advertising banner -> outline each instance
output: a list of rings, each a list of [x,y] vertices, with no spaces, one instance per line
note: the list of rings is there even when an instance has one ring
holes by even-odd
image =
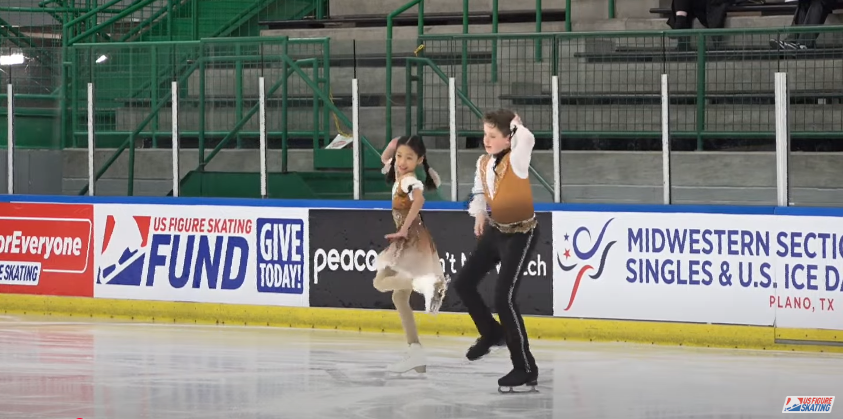
[[[43,295],[93,297],[93,270],[92,232],[93,205],[9,203],[0,203],[0,293]]]
[[[769,306],[776,309],[776,327],[788,328],[834,329],[843,331],[843,218],[829,217],[778,216],[776,224],[766,225],[770,235],[770,251],[776,259],[775,276],[778,287],[776,295],[770,294]]]
[[[103,298],[290,306],[308,306],[308,210],[299,208],[155,205],[97,205],[95,212],[96,239],[95,243],[96,265],[94,297]]]
[[[801,328],[843,329],[843,319],[833,304],[843,288],[843,220],[832,218],[730,215],[719,214],[560,212],[554,215],[554,315],[564,317],[604,318],[756,325]]]
[[[382,293],[373,288],[376,256],[389,245],[384,236],[395,231],[391,212],[386,210],[310,210],[312,276],[310,306],[315,307],[334,307],[380,309],[393,309],[391,293]],[[539,213],[540,230],[535,254],[524,262],[524,271],[517,301],[523,315],[552,315],[553,302],[552,279],[552,218],[550,213]],[[454,280],[477,242],[473,232],[473,219],[464,211],[423,211],[422,216],[436,243],[444,272]],[[478,288],[489,306],[494,307],[494,290],[498,269],[493,269]],[[465,312],[465,307],[451,288],[440,311],[447,312]],[[423,297],[414,292],[411,303],[415,310],[424,310]]]

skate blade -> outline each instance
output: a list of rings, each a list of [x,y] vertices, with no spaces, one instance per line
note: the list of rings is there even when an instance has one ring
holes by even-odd
[[[413,367],[403,371],[389,370],[387,370],[388,373],[400,375],[403,374],[413,371],[418,374],[425,374],[427,370],[426,369],[426,365],[422,365],[422,366]]]
[[[537,387],[537,383],[530,383],[520,386],[498,386],[498,392],[502,394],[514,394],[535,393],[539,393],[539,390],[535,387]]]
[[[500,346],[492,346],[489,350],[489,352],[485,354],[474,360],[469,360],[469,362],[475,362],[479,361],[496,354],[498,352],[505,349],[508,349],[506,345],[502,345]]]

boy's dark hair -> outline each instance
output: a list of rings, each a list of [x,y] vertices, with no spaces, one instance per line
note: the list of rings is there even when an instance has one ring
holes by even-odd
[[[488,112],[484,115],[483,122],[491,125],[501,131],[501,132],[505,137],[509,137],[512,133],[510,129],[510,125],[516,114],[513,111],[505,109],[499,109],[497,110]]]
[[[397,140],[395,150],[402,145],[405,145],[409,147],[417,154],[419,158],[423,158],[423,164],[425,175],[424,185],[426,190],[433,190],[437,189],[437,186],[433,176],[431,175],[431,171],[426,154],[426,148],[421,137],[417,135],[411,136],[402,136]],[[393,184],[396,179],[394,155],[393,154],[389,170],[386,176],[386,180],[387,184]]]

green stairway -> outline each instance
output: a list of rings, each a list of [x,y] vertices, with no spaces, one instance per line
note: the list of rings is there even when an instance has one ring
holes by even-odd
[[[156,23],[140,37],[140,41],[172,41],[195,40],[204,38],[234,36],[256,36],[260,35],[259,19],[286,20],[294,20],[303,18],[321,8],[318,0],[188,0],[174,8],[171,22],[165,17],[154,19]]]
[[[348,172],[322,172],[269,173],[267,177],[267,187],[269,198],[278,199],[310,199],[333,200],[353,200],[353,176]],[[193,170],[182,179],[180,196],[185,197],[256,198],[260,198],[260,174],[243,172],[204,172]],[[390,200],[391,186],[386,184],[383,174],[378,171],[365,171],[363,177],[364,200]],[[426,200],[443,200],[437,191],[425,193]]]
[[[169,98],[170,82],[176,77],[188,75],[188,71],[199,71],[193,63],[201,55],[231,54],[230,48],[218,46],[215,51],[203,53],[202,49],[207,47],[167,43],[162,41],[187,41],[211,38],[255,36],[260,35],[259,19],[300,19],[314,13],[325,11],[325,0],[185,0],[174,3],[172,11],[165,6],[155,11],[131,31],[115,41],[112,49],[107,44],[98,49],[77,49],[72,56],[75,80],[93,80],[97,87],[98,129],[102,131],[117,131],[116,111],[121,108],[142,107],[154,107],[162,102],[150,103],[150,98]],[[86,106],[86,82],[72,86],[74,107],[83,110]],[[126,139],[114,137],[101,140],[100,147],[118,147]],[[260,45],[252,45],[251,49],[242,51],[243,55],[260,51]],[[93,64],[103,54],[108,56],[108,61]],[[135,47],[124,47],[138,41],[144,42]],[[128,84],[126,74],[132,75]],[[147,126],[142,129],[148,132],[151,127]]]

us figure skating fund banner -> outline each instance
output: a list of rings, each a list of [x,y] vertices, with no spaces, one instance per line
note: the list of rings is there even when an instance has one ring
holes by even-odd
[[[308,210],[296,208],[154,205],[96,205],[95,210],[95,274],[94,297],[104,298],[291,306],[309,306],[309,251]]]
[[[554,315],[564,317],[609,318],[619,319],[700,322],[806,328],[843,329],[843,318],[834,305],[843,287],[843,220],[832,218],[707,214],[554,212],[553,217],[554,229]]]

